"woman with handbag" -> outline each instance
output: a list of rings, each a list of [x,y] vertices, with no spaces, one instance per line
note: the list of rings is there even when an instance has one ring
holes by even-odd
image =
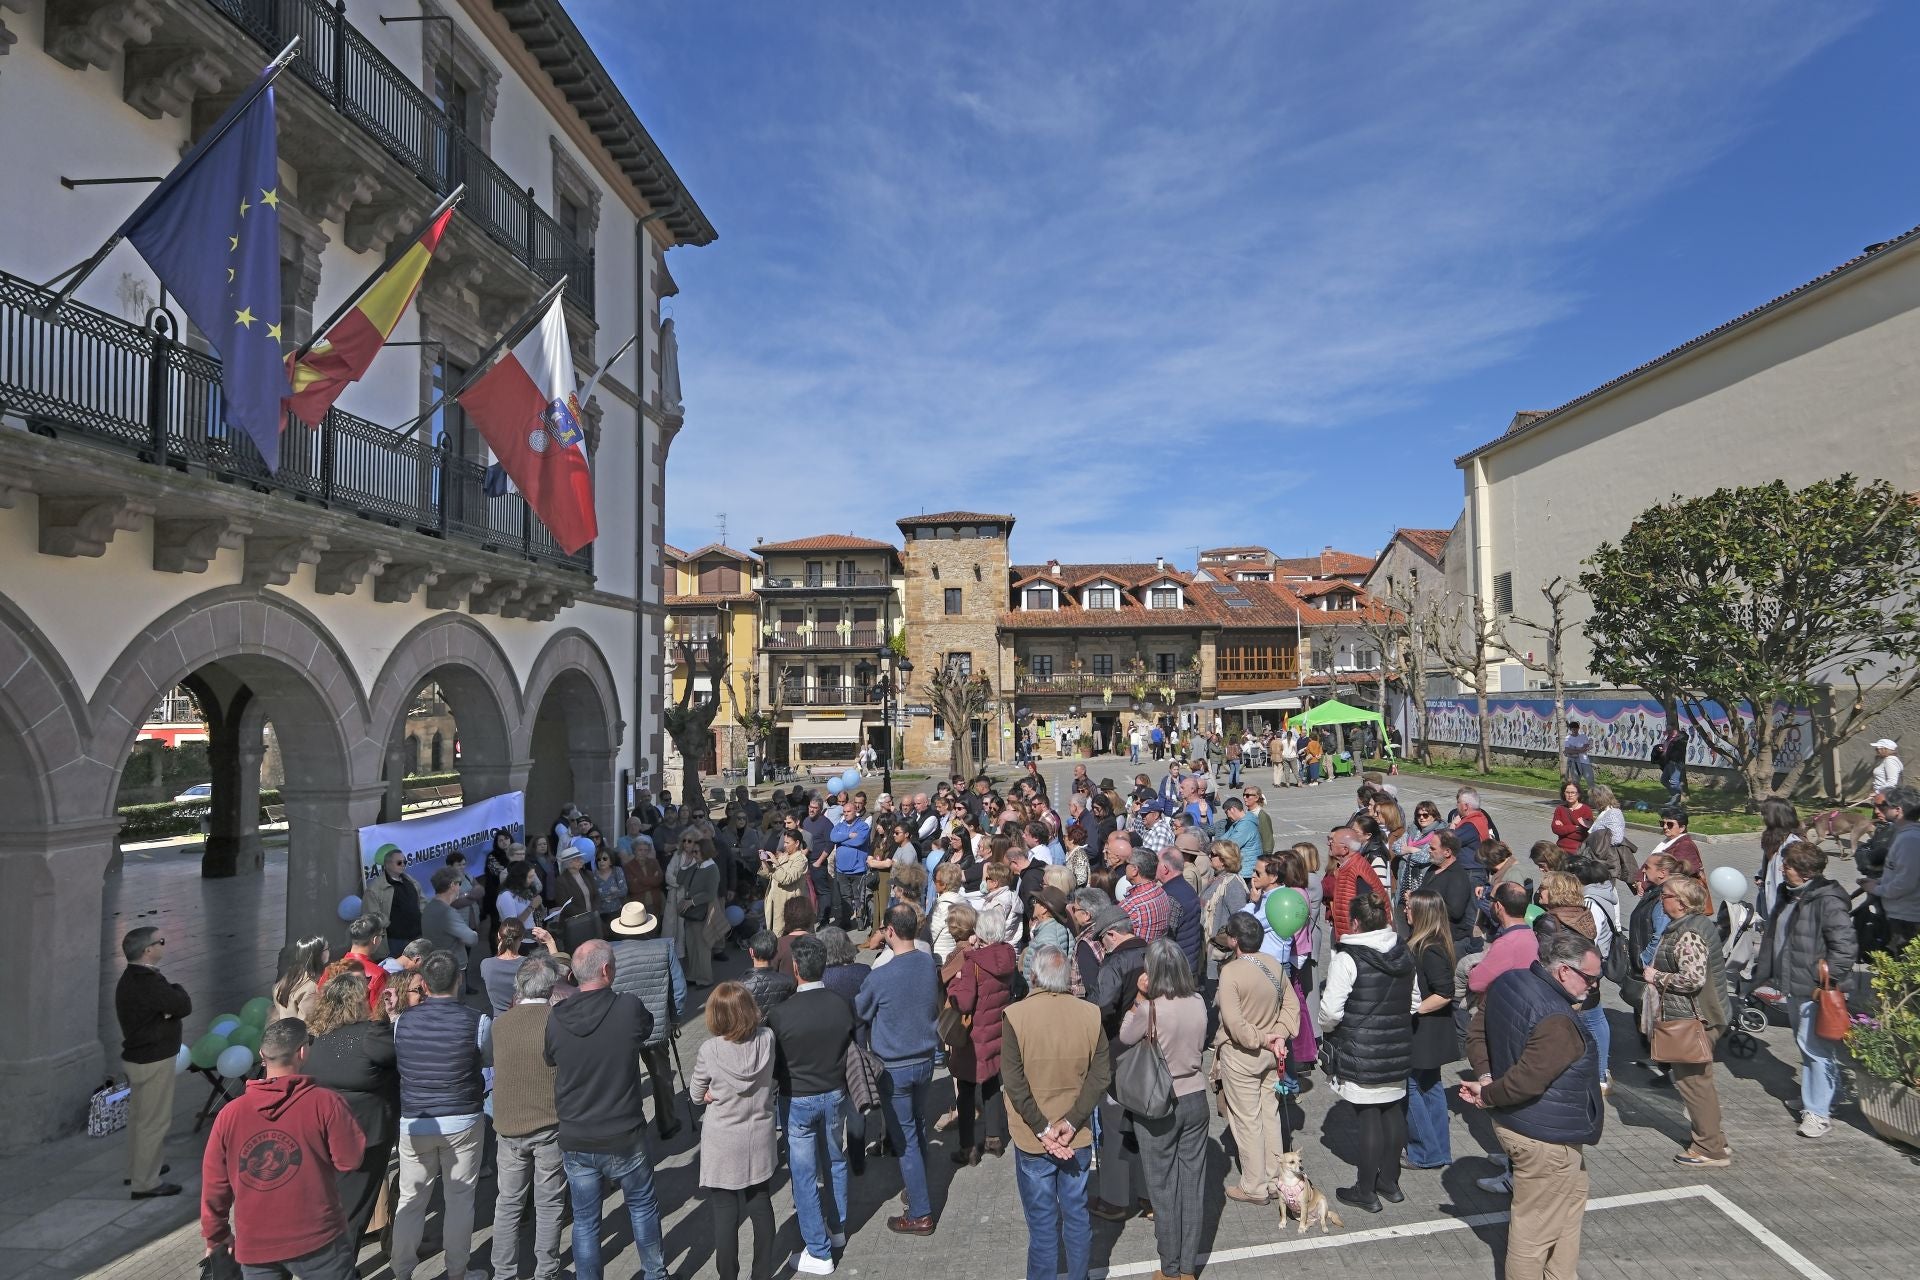
[[[1399,1159],[1406,1142],[1406,1093],[1412,1067],[1415,962],[1389,921],[1385,900],[1374,892],[1356,894],[1349,909],[1354,929],[1336,944],[1321,994],[1319,1029],[1323,1064],[1332,1090],[1353,1108],[1357,1124],[1357,1178],[1353,1186],[1335,1189],[1335,1196],[1343,1203],[1377,1214],[1383,1200],[1400,1203]]]
[[[1157,1054],[1165,1074],[1172,1108],[1163,1116],[1134,1115],[1145,1187],[1154,1209],[1154,1226],[1163,1277],[1184,1277],[1196,1275],[1202,1240],[1209,1118],[1206,1103],[1206,1078],[1202,1071],[1208,1016],[1184,953],[1171,938],[1162,937],[1149,945],[1144,968],[1137,980],[1140,995],[1121,1022],[1117,1043],[1131,1047],[1126,1054]]]
[[[1675,1164],[1698,1168],[1728,1167],[1730,1160],[1713,1073],[1717,1045],[1729,1026],[1725,963],[1719,932],[1707,911],[1709,899],[1705,884],[1689,875],[1673,875],[1660,888],[1662,906],[1671,921],[1656,944],[1654,959],[1642,972],[1649,989],[1643,1007],[1652,1061],[1669,1065],[1672,1083],[1686,1105],[1691,1127],[1690,1144],[1675,1157]]]
[[[1451,1163],[1448,1104],[1443,1069],[1463,1056],[1453,1017],[1456,960],[1451,935],[1451,924],[1444,899],[1435,891],[1420,888],[1408,895],[1403,912],[1412,934],[1407,944],[1417,966],[1410,1075],[1407,1094],[1408,1138],[1403,1168],[1440,1170]]]
[[[1261,922],[1244,911],[1229,916],[1211,943],[1232,957],[1221,965],[1217,995],[1218,1027],[1213,1039],[1215,1083],[1235,1140],[1240,1166],[1240,1183],[1226,1187],[1225,1197],[1244,1203],[1267,1205],[1286,1145],[1280,1098],[1275,1089],[1287,1047],[1300,1025],[1300,1006],[1284,966],[1260,951],[1266,935]]]
[[[1845,997],[1835,984],[1847,980],[1857,950],[1849,896],[1843,887],[1823,875],[1828,855],[1814,844],[1801,840],[1785,845],[1780,853],[1782,882],[1779,909],[1764,930],[1754,980],[1784,994],[1801,1056],[1800,1086],[1803,1109],[1798,1133],[1816,1139],[1831,1131],[1831,1110],[1841,1082],[1838,1055],[1849,1021]]]
[[[999,1066],[1004,1009],[1012,1002],[1011,984],[1019,964],[1012,946],[1005,941],[1005,918],[993,912],[978,913],[971,936],[959,943],[940,973],[948,1000],[939,1025],[948,1049],[948,1065],[956,1090],[959,1148],[950,1156],[956,1165],[978,1165],[982,1153],[1000,1156],[1006,1147],[1007,1129]],[[976,1131],[976,1120],[983,1121],[984,1143]]]

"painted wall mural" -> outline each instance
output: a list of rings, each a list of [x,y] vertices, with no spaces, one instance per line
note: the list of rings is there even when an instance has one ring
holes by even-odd
[[[1664,735],[1665,719],[1660,703],[1647,697],[1618,696],[1567,699],[1567,720],[1577,722],[1593,739],[1592,756],[1647,765],[1649,751]],[[1551,738],[1552,702],[1550,697],[1490,697],[1493,748],[1558,754],[1561,744]],[[1472,745],[1479,742],[1474,700],[1468,699],[1429,699],[1427,709],[1430,738],[1437,743]],[[1807,711],[1782,707],[1776,712],[1785,719],[1785,731],[1775,768],[1784,770],[1798,763],[1813,739]],[[1709,767],[1731,767],[1731,762],[1714,750],[1698,732],[1689,733],[1688,764]],[[1728,716],[1717,704],[1708,704],[1709,720],[1723,726]]]

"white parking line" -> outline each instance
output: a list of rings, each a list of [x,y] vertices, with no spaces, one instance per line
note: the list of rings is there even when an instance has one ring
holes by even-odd
[[[1324,1235],[1306,1235],[1267,1244],[1217,1251],[1201,1258],[1209,1266],[1388,1240],[1404,1240],[1502,1223],[1509,1219],[1510,1213],[1499,1212],[1433,1220],[1402,1226],[1386,1227]],[[1586,1212],[1699,1199],[1711,1204],[1807,1280],[1835,1280],[1717,1189],[1704,1184],[1591,1199]],[[1093,1270],[1094,1277],[1115,1278],[1149,1274],[1158,1269],[1157,1259]]]

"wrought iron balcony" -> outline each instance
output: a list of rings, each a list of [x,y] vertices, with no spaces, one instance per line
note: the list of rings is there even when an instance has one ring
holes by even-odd
[[[297,34],[303,40],[289,71],[321,95],[338,112],[374,138],[439,197],[465,182],[468,188],[458,216],[477,225],[546,283],[568,278],[566,297],[590,315],[594,313],[594,265],[592,251],[575,243],[534,197],[533,188],[519,186],[414,83],[345,18],[345,5],[316,0],[203,0],[232,21],[270,57]]]
[[[884,701],[884,690],[879,685],[863,686],[851,681],[833,682],[809,681],[786,681],[779,685],[781,706],[788,708],[807,706],[834,707],[881,705]]]
[[[771,592],[859,590],[891,587],[892,576],[885,571],[853,571],[842,573],[805,574],[786,576],[769,576],[762,579],[757,589]]]
[[[89,306],[70,301],[52,323],[40,318],[53,294],[28,281],[0,271],[0,410],[23,419],[41,436],[78,438],[139,457],[159,467],[198,471],[230,483],[288,494],[298,499],[501,553],[591,573],[592,547],[566,555],[517,492],[491,498],[484,491],[485,465],[413,436],[396,442],[386,428],[334,408],[317,431],[289,417],[282,431],[277,471],[269,471],[249,438],[224,422],[219,360],[186,348],[156,329],[135,325]]]

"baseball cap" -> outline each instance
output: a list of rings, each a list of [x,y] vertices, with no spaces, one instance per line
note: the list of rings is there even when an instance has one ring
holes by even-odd
[[[1897,742],[1889,738],[1882,738],[1873,742],[1871,746],[1875,749],[1897,750],[1898,746]]]
[[[1155,799],[1145,803],[1139,807],[1139,812],[1143,814],[1148,813],[1155,813],[1163,815],[1171,811],[1168,806],[1163,800]]]

